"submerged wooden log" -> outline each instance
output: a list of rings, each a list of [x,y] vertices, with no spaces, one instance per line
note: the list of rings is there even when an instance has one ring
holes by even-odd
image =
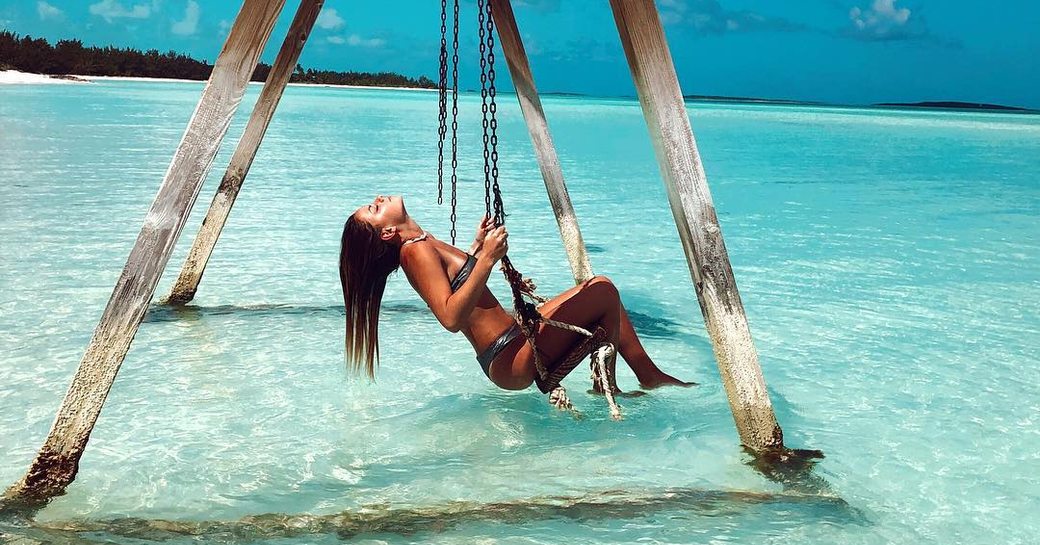
[[[249,170],[283,93],[325,0],[303,0],[300,5],[238,144],[186,259],[166,301],[169,304],[184,304],[192,300],[195,295],[207,264]]]
[[[733,274],[673,63],[653,0],[610,0],[611,6],[649,130],[672,210],[740,439],[745,446],[759,452],[783,449],[783,433],[776,420]]]
[[[578,496],[546,496],[497,502],[453,501],[431,506],[393,507],[384,503],[364,506],[356,510],[330,514],[290,514],[272,513],[246,517],[236,521],[198,520],[162,520],[127,517],[105,520],[49,521],[26,530],[31,537],[45,542],[58,541],[71,535],[91,534],[102,538],[110,536],[150,541],[219,540],[245,541],[312,538],[331,534],[342,540],[363,536],[394,534],[411,536],[442,533],[461,526],[485,523],[520,525],[549,520],[593,521],[638,519],[666,513],[680,513],[698,516],[729,516],[770,507],[796,519],[803,517],[815,523],[823,521],[838,524],[865,522],[865,515],[839,497],[815,494],[800,494],[680,488],[633,490],[602,490]]]
[[[492,15],[498,30],[501,46],[507,62],[512,80],[538,161],[543,179],[564,245],[576,284],[580,284],[593,276],[590,262],[567,189],[542,106],[509,0],[490,0],[492,7]]]
[[[8,502],[42,503],[63,491],[76,475],[80,458],[120,366],[144,316],[158,281],[211,164],[285,0],[245,0],[221,52],[143,225],[45,441],[25,476],[4,493]]]

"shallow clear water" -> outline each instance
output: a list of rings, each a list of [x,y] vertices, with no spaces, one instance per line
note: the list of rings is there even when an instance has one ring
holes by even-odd
[[[382,366],[376,383],[348,376],[342,359],[343,321],[336,266],[339,233],[346,214],[378,193],[404,194],[418,221],[444,240],[449,236],[447,207],[436,207],[436,97],[435,93],[292,87],[287,91],[191,307],[181,310],[153,306],[124,363],[69,492],[48,505],[31,529],[0,522],[0,535],[38,540],[137,542],[137,538],[209,543],[254,538],[271,543],[322,543],[350,539],[382,542],[497,543],[759,542],[764,543],[1036,543],[1040,506],[1040,120],[1037,116],[690,103],[690,113],[774,405],[790,445],[822,449],[827,455],[814,472],[820,492],[807,494],[769,480],[749,466],[736,437],[639,107],[635,101],[546,97],[545,108],[595,270],[615,279],[648,349],[664,369],[703,385],[621,400],[626,420],[612,423],[600,399],[587,395],[584,370],[567,380],[584,420],[551,411],[537,391],[498,391],[483,377],[464,338],[444,331],[401,276],[388,286],[382,318]],[[0,89],[0,477],[2,486],[19,479],[46,433],[202,88],[199,84],[106,82],[87,86],[8,86]],[[501,107],[501,169],[515,263],[549,294],[567,288],[571,278],[519,110],[506,95]],[[476,99],[463,97],[459,243],[467,246],[483,206]],[[156,294],[165,295],[185,255],[258,89],[252,86]],[[221,522],[193,537],[102,523],[125,518]],[[348,515],[354,518],[273,520],[269,525],[231,522],[262,513]],[[632,374],[622,370],[621,388],[637,388]],[[492,288],[503,297],[506,283],[495,275]],[[551,496],[585,498],[585,503],[545,499]]]

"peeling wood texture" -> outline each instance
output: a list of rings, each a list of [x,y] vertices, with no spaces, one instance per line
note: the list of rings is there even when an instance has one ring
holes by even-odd
[[[144,316],[159,279],[234,113],[241,100],[264,45],[284,4],[284,0],[246,0],[236,19],[146,218],[143,226],[44,443],[24,478],[5,492],[7,500],[42,503],[63,491],[76,475],[80,458],[115,377]]]
[[[739,435],[743,445],[760,452],[783,448],[782,431],[775,418],[719,225],[672,60],[653,0],[610,0],[620,37],[626,54],[666,187],[671,208],[695,286],[698,298]]]
[[[238,144],[186,259],[165,303],[181,305],[191,301],[195,295],[207,264],[249,170],[283,93],[325,0],[303,0],[300,5]]]
[[[580,284],[593,276],[592,268],[565,183],[527,57],[509,0],[490,0],[494,19],[511,77],[528,129],[545,185],[576,284]]]

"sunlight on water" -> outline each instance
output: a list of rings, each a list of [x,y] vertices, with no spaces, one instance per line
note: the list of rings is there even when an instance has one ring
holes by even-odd
[[[807,496],[770,481],[749,467],[740,449],[637,102],[549,96],[545,108],[595,271],[614,278],[649,351],[665,369],[702,386],[621,399],[626,420],[612,423],[601,400],[586,393],[585,369],[566,381],[584,420],[553,412],[536,391],[504,392],[489,385],[464,338],[446,333],[400,276],[388,285],[381,322],[382,363],[376,383],[348,376],[343,363],[343,315],[336,268],[339,232],[348,213],[377,193],[404,194],[412,214],[437,237],[449,239],[448,209],[436,206],[436,93],[289,87],[191,307],[153,307],[134,341],[84,455],[78,480],[28,527],[0,521],[0,534],[41,542],[219,542],[324,543],[359,537],[394,543],[630,543],[635,541],[801,543],[1035,543],[1040,524],[1040,386],[1040,116],[690,103],[691,117],[774,404],[790,445],[821,449],[828,455],[815,470],[829,491]],[[7,86],[0,93],[0,355],[0,485],[16,482],[41,444],[199,95],[200,84],[105,82],[87,86]],[[520,112],[512,100],[502,100],[500,164],[515,264],[549,294],[569,287],[570,275]],[[461,97],[459,245],[467,246],[483,207],[477,96]],[[243,126],[249,107],[242,107],[156,295],[166,295]],[[635,377],[623,370],[621,388],[636,389]],[[505,297],[505,282],[496,275],[491,287]]]

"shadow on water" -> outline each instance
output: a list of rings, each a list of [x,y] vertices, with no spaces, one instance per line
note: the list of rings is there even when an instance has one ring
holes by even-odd
[[[769,480],[784,486],[783,491],[799,494],[837,497],[829,482],[816,472],[816,463],[825,456],[822,451],[811,449],[796,449],[786,448],[771,452],[762,453],[752,451],[745,447],[745,453],[749,458],[744,462]]]
[[[155,304],[151,305],[143,321],[147,323],[157,323],[200,320],[206,318],[218,316],[247,316],[251,317],[288,316],[313,316],[330,315],[340,317],[344,316],[344,305],[302,305],[266,303],[247,305],[227,305],[207,306]],[[675,338],[696,337],[684,331],[688,326],[667,318],[629,310],[629,315],[638,333],[643,336],[658,338]],[[384,301],[381,308],[381,314],[430,314],[429,308],[423,305],[404,302]]]
[[[593,244],[585,244],[586,251],[591,254],[601,254],[606,252],[606,248],[601,245]]]
[[[143,321],[147,323],[190,322],[221,316],[261,318],[270,317],[303,316],[328,316],[343,317],[345,314],[343,305],[302,305],[267,303],[247,305],[219,305],[215,306],[173,305],[156,303],[151,305]],[[637,311],[628,310],[630,318],[639,335],[647,338],[676,339],[696,344],[705,344],[704,338],[690,333],[692,325],[682,323],[666,318]],[[381,308],[381,315],[432,315],[425,305],[399,301],[384,301]]]
[[[202,307],[195,305],[168,305],[157,303],[148,308],[144,321],[148,323],[157,323],[177,321],[192,321],[217,316],[246,316],[255,317],[286,316],[319,316],[326,315],[340,317],[344,316],[343,305],[296,305],[272,303],[262,303],[254,305],[219,305],[212,307]],[[705,343],[702,338],[690,333],[695,326],[660,316],[665,312],[649,314],[629,309],[628,316],[632,321],[632,325],[640,336],[661,339],[680,339],[701,344]],[[387,315],[430,314],[430,309],[423,305],[401,301],[384,301],[381,313]]]
[[[627,312],[635,330],[640,337],[648,338],[681,340],[691,345],[706,346],[710,351],[710,345],[705,338],[692,333],[697,325],[692,323],[681,323],[672,319],[663,317],[664,311],[648,314],[628,308]]]
[[[815,495],[678,488],[668,488],[635,493],[622,490],[604,490],[577,496],[548,496],[498,502],[451,501],[436,506],[392,508],[384,504],[365,506],[355,511],[323,515],[262,514],[232,521],[155,520],[130,517],[106,520],[53,521],[42,524],[4,524],[4,537],[19,538],[18,543],[87,543],[110,542],[115,538],[157,541],[209,538],[225,542],[246,543],[259,540],[325,535],[346,539],[365,534],[427,535],[446,532],[465,524],[501,523],[518,525],[538,521],[558,520],[569,521],[626,520],[643,518],[662,513],[719,517],[745,514],[771,516],[765,509],[782,513],[787,524],[800,514],[809,522],[864,525],[868,523],[866,516],[839,498]]]
[[[343,305],[307,305],[273,304],[201,306],[189,305],[184,306],[160,304],[152,304],[144,319],[144,323],[187,322],[218,316],[280,317],[287,316],[320,316],[325,315],[341,317],[345,315]],[[430,313],[426,306],[401,302],[383,302],[381,313],[387,314],[407,314]]]
[[[775,452],[757,453],[745,448],[745,452],[749,458],[745,461],[748,465],[770,480],[782,485],[785,490],[808,494],[833,494],[833,490],[829,483],[819,474],[815,465],[826,456],[822,451],[813,449],[786,448]],[[800,408],[777,389],[766,386],[776,417],[785,430],[797,430],[804,429],[810,425]],[[802,439],[785,434],[785,444],[799,443]]]

